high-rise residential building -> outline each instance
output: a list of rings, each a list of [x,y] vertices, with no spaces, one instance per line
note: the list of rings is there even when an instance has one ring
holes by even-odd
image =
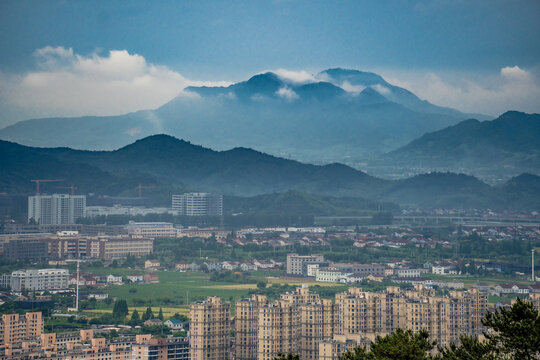
[[[27,270],[19,270],[11,273],[11,290],[16,291],[28,290],[33,291],[63,290],[68,288],[68,282],[69,272],[65,269],[41,269],[37,270],[33,269]]]
[[[23,315],[15,314],[5,314],[0,317],[0,348],[7,347],[14,345],[19,344],[24,340],[31,338],[38,337],[43,333],[43,321],[41,312],[29,312]]]
[[[311,293],[307,287],[301,287],[294,292],[282,294],[279,300],[273,301],[267,301],[265,297],[260,295],[253,295],[251,299],[245,299],[237,301],[235,322],[236,330],[236,359],[241,360],[271,360],[279,353],[299,353],[302,359],[318,359],[319,343],[324,340],[333,338],[336,322],[336,308],[330,299],[319,299],[318,294]]]
[[[186,193],[181,195],[172,195],[172,210],[178,212],[179,215],[194,216],[221,216],[223,213],[223,196],[218,194],[204,193]]]
[[[74,224],[78,218],[82,218],[86,216],[86,195],[55,194],[50,195],[37,195],[28,197],[28,219],[29,223],[32,219],[39,224]]]
[[[207,300],[197,302],[190,305],[189,360],[223,360],[229,358],[230,342],[230,303],[223,301],[218,297],[208,297]]]
[[[435,291],[418,285],[414,290],[404,291],[397,287],[388,287],[385,292],[366,292],[352,286],[345,292],[336,295],[335,303],[328,299],[322,299],[306,287],[299,288],[293,292],[282,294],[279,300],[269,301],[262,295],[254,295],[249,299],[244,299],[236,301],[235,334],[236,360],[271,360],[279,353],[298,353],[301,359],[337,360],[340,354],[359,345],[368,345],[378,335],[388,334],[399,328],[412,330],[416,332],[422,329],[428,330],[432,339],[437,340],[440,345],[447,345],[450,341],[457,342],[460,334],[476,335],[483,332],[480,320],[487,310],[487,296],[474,289],[467,291],[455,291],[446,296],[435,296]]]
[[[324,256],[320,254],[308,255],[300,255],[291,253],[287,255],[287,274],[296,275],[303,275],[303,268],[305,268],[304,264],[309,264],[324,263]]]

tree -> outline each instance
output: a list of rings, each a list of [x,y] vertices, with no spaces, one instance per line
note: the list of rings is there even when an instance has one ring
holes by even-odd
[[[286,354],[282,353],[278,353],[278,355],[272,360],[300,360],[300,356],[297,354],[292,354],[290,353]]]
[[[536,359],[540,357],[540,319],[539,312],[531,302],[523,301],[516,297],[516,301],[509,310],[502,308],[493,312],[487,312],[482,324],[487,327],[490,331],[485,332],[484,335],[489,344],[506,357],[518,359]]]
[[[129,312],[126,300],[119,300],[115,302],[112,315],[113,315],[113,318],[118,319],[124,319],[129,313]]]
[[[163,312],[161,306],[159,312],[159,313],[157,318],[163,321],[164,319],[164,317]]]
[[[447,347],[440,347],[438,348],[440,355],[436,358],[444,360],[493,360],[502,359],[497,353],[495,348],[489,343],[480,341],[477,336],[470,336],[462,335],[460,338],[460,342],[459,346],[454,343],[450,343]]]
[[[261,281],[263,280],[257,282],[257,288],[260,289],[265,289],[267,285],[266,281]]]
[[[421,360],[433,359],[429,353],[435,346],[436,342],[429,340],[429,333],[425,330],[420,330],[417,334],[410,330],[397,329],[396,331],[389,335],[383,337],[377,336],[376,340],[370,344],[371,351],[367,352],[365,347],[360,346],[356,348],[354,352],[347,352],[338,358],[341,360]]]
[[[134,326],[138,325],[140,322],[140,317],[138,311],[135,309],[132,314],[130,322],[131,325]]]
[[[153,314],[151,307],[147,307],[146,311],[143,315],[141,320],[144,322],[145,321],[154,317]]]

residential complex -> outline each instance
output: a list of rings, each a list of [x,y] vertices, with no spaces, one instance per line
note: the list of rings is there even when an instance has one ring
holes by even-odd
[[[81,330],[76,332],[56,333],[42,333],[43,325],[41,318],[41,313],[27,313],[24,317],[16,314],[3,315],[0,324],[0,329],[4,330],[3,335],[0,339],[0,360],[23,360],[32,359],[55,360],[61,359],[70,360],[189,360],[189,347],[187,338],[172,337],[156,339],[147,334],[130,337],[120,338],[112,342],[107,341],[104,337],[95,337],[92,329]]]
[[[399,328],[412,330],[416,332],[422,329],[428,330],[432,338],[442,345],[458,341],[461,334],[481,334],[483,330],[481,320],[487,310],[487,294],[480,293],[476,288],[466,291],[452,291],[446,296],[436,296],[434,290],[419,286],[412,290],[402,290],[398,287],[389,287],[383,292],[366,292],[359,288],[351,287],[346,292],[337,294],[335,303],[328,299],[321,299],[318,294],[311,293],[306,285],[293,292],[282,294],[279,300],[270,301],[263,295],[254,295],[249,299],[244,299],[236,301],[235,331],[235,344],[236,360],[272,360],[279,352],[288,353],[299,353],[301,359],[335,360],[343,352],[359,345],[366,345],[378,335],[388,334]],[[216,317],[209,316],[201,311],[195,323],[198,329],[209,329],[214,327]],[[206,317],[210,323],[206,324],[199,322]],[[220,299],[212,298],[214,303],[221,304]],[[215,354],[207,355],[209,359],[216,359]]]
[[[82,218],[86,216],[86,195],[53,194],[51,195],[37,195],[28,197],[28,221],[31,222],[32,220],[39,224],[74,224],[78,218]]]
[[[36,291],[43,291],[64,290],[68,288],[68,283],[69,273],[67,269],[41,269],[37,270],[32,269],[28,270],[20,270],[12,272],[10,282],[11,290],[19,292],[23,290]]]
[[[172,195],[172,210],[176,212],[180,215],[193,216],[221,216],[223,213],[223,196],[218,194],[204,193],[186,193],[181,195]]]
[[[230,346],[230,303],[223,301],[218,297],[208,297],[207,300],[197,302],[190,305],[190,325],[189,346],[190,360],[221,360],[229,358]]]

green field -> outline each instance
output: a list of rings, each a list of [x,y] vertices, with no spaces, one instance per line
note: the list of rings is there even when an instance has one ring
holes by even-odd
[[[256,288],[256,284],[240,284],[210,281],[208,275],[197,272],[177,272],[157,271],[160,282],[159,284],[128,284],[117,286],[108,286],[102,289],[111,296],[120,299],[126,299],[129,305],[139,305],[143,300],[146,304],[150,303],[154,306],[162,304],[167,304],[167,306],[184,305],[191,302],[204,299],[209,296],[217,295],[226,300],[236,299],[248,296],[249,291]],[[95,273],[112,273],[126,275],[134,272],[133,270],[117,269],[88,269]]]

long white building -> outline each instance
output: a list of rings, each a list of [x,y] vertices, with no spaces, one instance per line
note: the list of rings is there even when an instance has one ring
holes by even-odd
[[[176,212],[180,215],[193,216],[203,216],[214,215],[220,216],[223,212],[223,196],[218,194],[204,193],[186,193],[181,195],[172,195],[172,210]]]
[[[28,220],[30,222],[32,218],[37,224],[74,224],[78,218],[86,217],[86,195],[55,194],[50,195],[41,195],[29,196],[28,201]]]
[[[68,288],[68,282],[69,272],[65,269],[38,269],[40,270],[31,269],[29,270],[20,270],[16,271],[11,274],[11,289],[14,291],[21,291],[25,289],[32,291],[61,290]]]

